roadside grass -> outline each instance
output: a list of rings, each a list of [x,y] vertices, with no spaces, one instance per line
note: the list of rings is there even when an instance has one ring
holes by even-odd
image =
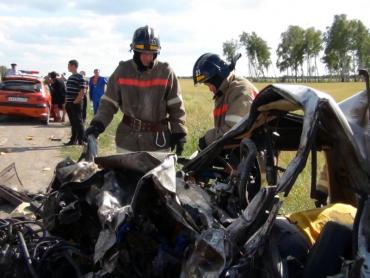
[[[213,107],[213,102],[211,94],[206,86],[198,86],[194,87],[191,79],[180,79],[180,82],[187,115],[187,122],[188,134],[187,141],[183,155],[189,157],[197,148],[198,140],[207,130],[213,126],[213,119],[212,115]],[[310,192],[311,175],[310,158],[309,158],[305,169],[299,176],[288,197],[284,198],[284,203],[281,212],[285,213],[312,208],[315,206],[309,196]],[[364,89],[364,82],[349,82],[347,83],[305,83],[300,85],[306,85],[312,87],[329,94],[338,102]],[[120,112],[115,115],[113,120],[104,133],[100,135],[98,142],[99,148],[99,155],[115,154],[115,134],[116,128],[122,117],[122,113]],[[81,146],[63,147],[62,155],[65,157],[69,156],[75,160],[79,158],[82,150]],[[279,166],[285,168],[294,157],[296,152],[283,152],[279,158]],[[92,112],[91,105],[89,102],[88,117],[86,121],[87,127],[92,118]],[[260,90],[269,84],[266,83],[254,83],[256,87]],[[324,162],[320,153],[318,156],[318,170]]]

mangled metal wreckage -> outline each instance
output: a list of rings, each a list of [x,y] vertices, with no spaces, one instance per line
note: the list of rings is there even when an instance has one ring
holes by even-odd
[[[226,271],[229,275],[250,274],[251,269],[260,268],[260,275],[270,277],[284,277],[289,271],[289,256],[272,258],[282,250],[275,251],[271,243],[276,242],[271,231],[276,223],[273,219],[282,201],[275,195],[281,193],[288,195],[298,176],[306,165],[309,154],[311,153],[311,188],[310,197],[314,199],[319,207],[329,204],[349,204],[358,208],[353,225],[350,229],[350,240],[344,248],[351,250],[342,261],[338,258],[345,255],[338,250],[332,252],[330,244],[342,245],[341,232],[348,227],[330,228],[327,233],[334,238],[334,242],[325,243],[329,236],[322,235],[308,252],[300,266],[300,270],[289,277],[324,277],[336,274],[340,277],[369,277],[370,251],[370,224],[369,175],[370,171],[369,156],[370,151],[368,91],[363,91],[337,105],[330,96],[308,87],[295,85],[272,85],[265,88],[254,101],[250,115],[184,167],[184,171],[197,175],[203,175],[201,171],[219,159],[218,155],[226,148],[231,148],[236,145],[244,146],[252,150],[254,147],[265,152],[264,164],[268,186],[262,188],[243,212],[245,231],[239,234],[246,236],[242,241],[242,263],[232,266]],[[319,151],[324,153],[327,165],[329,183],[326,193],[317,189],[317,155]],[[297,151],[295,156],[281,175],[278,175],[279,167],[275,164],[280,151]],[[228,238],[237,220],[226,228]],[[303,109],[304,117],[292,112]],[[262,224],[253,225],[253,221],[262,221]],[[319,253],[325,254],[319,257]]]
[[[170,154],[136,153],[95,158],[94,162],[65,160],[57,166],[55,177],[45,198],[35,214],[40,218],[37,224],[18,219],[1,220],[1,240],[0,268],[5,277],[125,277],[325,277],[330,274],[339,277],[370,277],[370,204],[369,165],[368,102],[365,90],[338,105],[328,95],[307,87],[294,85],[270,85],[260,92],[253,103],[250,114],[226,134],[186,163],[181,171],[176,172],[174,156]],[[351,205],[357,208],[353,225],[349,227],[339,224],[322,230],[316,241],[302,248],[278,229],[284,218],[278,213],[282,203],[307,163],[311,153],[311,195],[320,209],[338,203]],[[327,191],[323,192],[317,189],[317,152],[325,153],[329,179]],[[284,170],[277,163],[280,151],[297,151],[295,156]],[[336,245],[347,244],[333,252],[324,241],[330,238]],[[349,246],[350,252],[340,252]],[[293,112],[302,109],[304,114]],[[260,186],[265,178],[267,185]],[[349,232],[349,238],[341,235]],[[263,159],[257,157],[263,152]]]

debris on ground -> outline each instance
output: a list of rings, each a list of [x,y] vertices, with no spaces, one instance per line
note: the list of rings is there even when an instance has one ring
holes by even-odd
[[[63,139],[61,138],[56,137],[53,135],[52,134],[49,138],[49,140],[54,141],[60,141]]]

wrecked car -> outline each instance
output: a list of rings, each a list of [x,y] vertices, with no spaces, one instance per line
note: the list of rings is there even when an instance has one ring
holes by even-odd
[[[144,152],[96,157],[96,146],[91,137],[86,151],[78,162],[68,159],[60,162],[56,168],[54,179],[43,199],[33,200],[37,222],[7,219],[1,221],[0,268],[6,277],[109,277],[325,277],[329,275],[339,277],[369,277],[370,262],[370,208],[368,114],[368,96],[365,90],[338,104],[326,94],[305,86],[278,84],[265,87],[253,102],[250,113],[227,133],[186,163],[181,170],[176,171],[176,156],[165,153],[148,153]],[[311,165],[311,198],[316,199],[317,209],[283,215],[279,210],[307,163]],[[317,174],[319,169],[316,155],[324,152],[329,180],[327,191],[317,189]],[[279,155],[285,151],[295,151],[295,156],[284,169],[279,164]],[[15,266],[19,269],[15,276],[10,274]]]
[[[294,85],[277,84],[269,86],[262,90],[253,103],[250,115],[188,163],[183,169],[195,180],[212,167],[224,149],[236,146],[247,149],[246,153],[256,153],[255,149],[266,153],[264,163],[268,185],[262,188],[251,201],[241,215],[222,231],[224,240],[233,246],[235,252],[218,252],[222,262],[217,270],[213,269],[217,275],[232,277],[250,276],[255,277],[301,277],[326,277],[330,275],[338,277],[369,277],[370,252],[369,183],[369,136],[368,132],[369,118],[369,92],[365,90],[342,102],[338,106],[330,96],[309,87]],[[308,162],[311,153],[311,187],[310,197],[316,200],[319,208],[306,212],[290,214],[289,223],[281,228],[281,220],[278,212],[284,198],[288,196],[298,177]],[[324,153],[328,171],[329,183],[326,193],[317,189],[317,154],[320,152]],[[296,151],[296,155],[282,172],[277,162],[277,157],[281,151]],[[193,260],[189,269],[206,276],[208,271]],[[280,243],[288,233],[296,235],[300,233],[304,235],[309,244],[305,244],[302,238],[297,240],[293,237],[288,237],[292,241]],[[200,257],[200,252],[195,250],[191,256]],[[315,221],[320,222],[319,229],[314,226]],[[329,218],[319,218],[328,212]],[[216,249],[209,241],[207,247]],[[344,223],[337,223],[345,219]]]

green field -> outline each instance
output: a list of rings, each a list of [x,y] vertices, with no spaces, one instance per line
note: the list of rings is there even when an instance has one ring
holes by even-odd
[[[194,87],[191,79],[181,79],[180,81],[187,114],[187,126],[189,134],[185,148],[184,155],[188,156],[196,150],[198,139],[204,134],[206,130],[212,127],[213,123],[212,115],[213,107],[213,102],[211,94],[206,86],[200,86]],[[283,211],[287,212],[314,207],[313,203],[307,196],[309,195],[310,177],[309,169],[306,169],[300,176],[287,199],[284,203]],[[328,93],[338,102],[364,89],[364,83],[360,82],[352,83],[311,83],[303,84]],[[116,127],[122,117],[120,112],[115,116],[113,121],[104,133],[99,138],[99,155],[111,154],[115,152],[115,146],[114,139]],[[65,148],[63,152],[65,156],[70,156],[76,160],[82,150],[78,147],[73,148]],[[279,159],[279,163],[284,167],[294,157],[294,153],[284,153]],[[260,90],[269,84],[263,83],[255,83],[256,87]],[[91,113],[89,117],[91,120]]]

